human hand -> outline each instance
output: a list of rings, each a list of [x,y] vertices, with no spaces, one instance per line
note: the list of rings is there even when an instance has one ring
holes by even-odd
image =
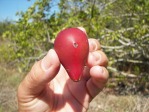
[[[89,39],[89,53],[87,61],[87,66],[85,66],[82,78],[79,82],[75,82],[70,79],[66,71],[62,65],[61,65],[58,57],[55,51],[56,50],[51,49],[43,59],[39,61],[34,64],[31,70],[20,84],[18,88],[18,104],[19,112],[84,112],[88,110],[89,104],[94,97],[103,89],[108,79],[108,72],[106,68],[108,61],[107,57],[101,49],[101,47],[99,43],[96,39]]]

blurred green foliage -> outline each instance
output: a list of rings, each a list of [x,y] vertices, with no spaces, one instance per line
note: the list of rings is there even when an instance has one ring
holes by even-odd
[[[29,7],[26,12],[18,12],[17,14],[21,18],[14,24],[8,24],[5,32],[1,31],[0,33],[4,32],[3,35],[3,39],[8,41],[9,44],[7,46],[3,45],[0,49],[0,52],[4,54],[0,59],[1,62],[4,58],[8,62],[12,61],[16,61],[20,68],[28,69],[30,64],[44,56],[47,51],[52,48],[54,39],[59,31],[67,27],[72,27],[83,26],[87,31],[89,37],[98,39],[102,45],[103,50],[107,55],[109,59],[109,67],[110,75],[114,77],[120,77],[122,76],[132,78],[137,77],[142,75],[146,79],[142,78],[141,81],[149,81],[149,68],[148,70],[149,64],[149,1],[145,0],[108,0],[60,0],[58,4],[56,4],[59,8],[57,12],[51,13],[52,9],[55,5],[53,0],[36,0],[33,6]],[[3,29],[2,23],[0,25],[0,29]],[[118,76],[114,76],[113,74],[117,74],[118,72]]]

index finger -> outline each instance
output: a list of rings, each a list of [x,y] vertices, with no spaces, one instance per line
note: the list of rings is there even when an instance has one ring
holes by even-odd
[[[91,38],[93,39],[88,39],[89,45],[89,50],[90,52],[94,51],[102,49],[101,48],[101,46],[97,39],[95,39]],[[82,27],[76,27],[81,30],[87,35],[86,30]]]

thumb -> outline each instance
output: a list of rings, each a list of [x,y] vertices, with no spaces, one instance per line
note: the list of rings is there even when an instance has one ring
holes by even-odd
[[[56,53],[52,48],[43,59],[39,61],[34,64],[31,70],[27,75],[20,85],[18,91],[18,95],[20,90],[21,92],[21,94],[30,95],[35,95],[36,93],[36,95],[41,93],[48,83],[49,82],[55,77],[58,72],[60,67],[60,63],[58,57]]]

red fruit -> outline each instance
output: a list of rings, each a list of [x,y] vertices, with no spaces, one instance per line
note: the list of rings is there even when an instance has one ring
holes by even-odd
[[[57,36],[54,43],[54,48],[57,54],[62,65],[63,65],[71,79],[74,81],[78,81],[80,80],[83,73],[83,70],[86,63],[87,58],[89,51],[89,47],[87,35],[84,32],[77,28],[67,28],[69,29],[62,30]]]

